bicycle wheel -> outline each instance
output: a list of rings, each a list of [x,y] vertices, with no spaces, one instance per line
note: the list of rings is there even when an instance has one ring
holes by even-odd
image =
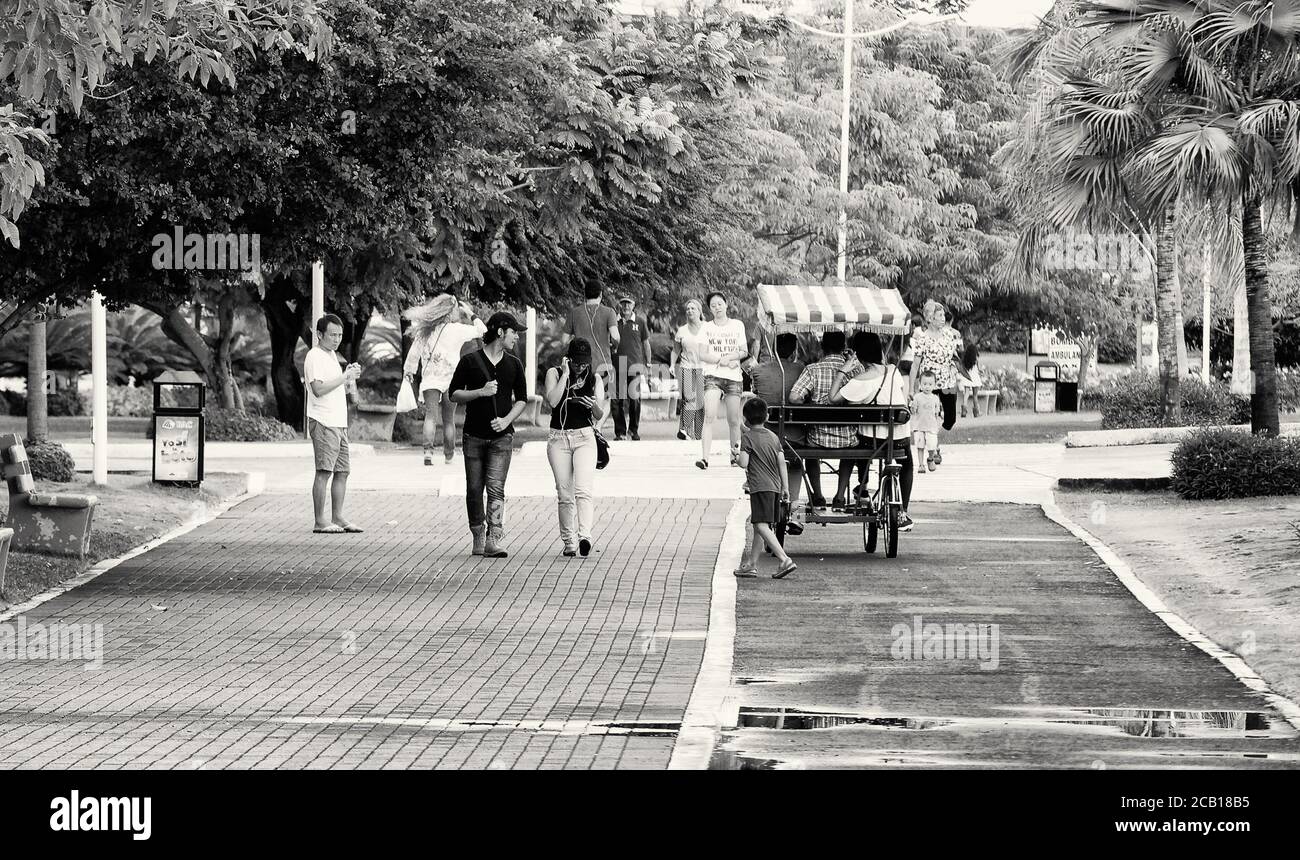
[[[898,547],[898,508],[891,504],[886,503],[884,507],[885,519],[885,554],[887,558],[896,558]]]
[[[878,527],[877,520],[874,514],[867,519],[863,521],[863,532],[864,548],[867,553],[875,553],[878,540]]]

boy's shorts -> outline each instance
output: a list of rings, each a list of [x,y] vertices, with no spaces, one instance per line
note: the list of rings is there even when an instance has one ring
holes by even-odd
[[[938,432],[924,431],[913,431],[913,446],[924,448],[928,450],[934,450],[938,448]]]
[[[779,494],[775,492],[750,492],[751,510],[751,524],[765,523],[773,526],[778,522]]]

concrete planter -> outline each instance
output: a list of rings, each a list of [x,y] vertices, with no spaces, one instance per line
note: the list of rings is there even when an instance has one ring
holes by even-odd
[[[349,439],[360,441],[378,441],[391,442],[397,413],[394,405],[378,403],[358,403],[355,407],[355,418],[350,422]]]

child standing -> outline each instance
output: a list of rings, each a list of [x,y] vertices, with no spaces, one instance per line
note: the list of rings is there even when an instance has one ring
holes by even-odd
[[[752,539],[748,561],[734,572],[737,577],[752,578],[758,575],[758,564],[761,545],[765,545],[780,562],[780,567],[771,577],[778,579],[786,576],[797,568],[796,564],[785,552],[772,529],[781,514],[782,503],[790,499],[786,465],[778,437],[765,427],[768,406],[762,398],[754,397],[745,401],[742,410],[745,428],[737,457],[738,463],[746,472],[751,504]]]
[[[918,474],[924,474],[928,467],[931,472],[937,467],[930,457],[930,453],[938,449],[938,432],[941,420],[942,405],[938,396],[933,393],[936,380],[932,371],[923,371],[918,378],[919,388],[912,397],[910,407],[914,454]]]

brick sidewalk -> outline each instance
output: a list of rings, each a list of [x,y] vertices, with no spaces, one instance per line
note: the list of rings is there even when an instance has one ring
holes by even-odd
[[[600,499],[597,553],[587,560],[561,558],[552,499],[511,500],[507,508],[509,560],[470,558],[462,499],[356,492],[349,509],[365,535],[320,536],[300,527],[302,512],[286,517],[284,496],[262,496],[27,613],[26,623],[104,624],[104,667],[91,672],[78,662],[0,660],[0,767],[135,768],[661,768],[666,767],[703,653],[713,569],[730,501]]]

